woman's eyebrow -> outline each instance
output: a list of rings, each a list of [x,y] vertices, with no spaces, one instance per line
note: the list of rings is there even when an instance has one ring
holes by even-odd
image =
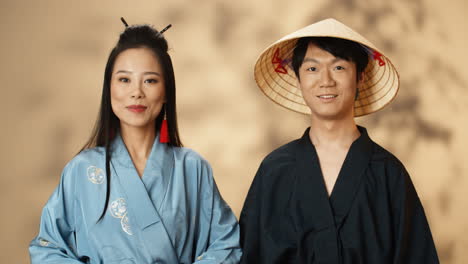
[[[118,71],[114,74],[122,73],[126,73],[128,74],[133,73],[131,71],[121,70]]]
[[[157,72],[145,72],[142,74],[147,75],[156,75],[161,76],[161,74]],[[123,73],[130,74],[134,72],[130,71],[124,70],[120,70],[118,71],[114,74]]]
[[[161,74],[157,72],[145,72],[144,75],[151,75],[149,74],[161,76]]]

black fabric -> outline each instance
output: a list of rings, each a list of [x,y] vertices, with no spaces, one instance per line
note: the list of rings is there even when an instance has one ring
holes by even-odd
[[[327,193],[316,151],[309,137],[309,128],[302,137],[275,150],[266,157],[259,168],[248,193],[240,218],[241,234],[241,245],[243,249],[242,263],[262,264],[260,263],[319,263],[323,264],[374,263],[382,264],[411,263],[439,263],[437,254],[425,213],[407,171],[398,159],[370,139],[365,128],[358,127],[362,135],[351,146],[341,169],[330,197]]]

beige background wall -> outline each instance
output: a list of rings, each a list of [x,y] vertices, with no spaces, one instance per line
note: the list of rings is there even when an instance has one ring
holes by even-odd
[[[468,69],[466,3],[462,0],[441,1],[431,0],[361,0],[280,1],[276,0],[200,1],[134,1],[0,0],[0,63],[1,99],[0,201],[1,215],[0,258],[2,263],[29,263],[27,245],[37,232],[41,209],[58,182],[61,170],[85,142],[95,121],[100,97],[104,66],[109,52],[123,27],[118,18],[123,15],[129,23],[149,23],[161,28],[172,22],[173,27],[165,34],[170,44],[177,80],[180,126],[183,142],[200,153],[211,162],[222,194],[238,216],[250,183],[262,158],[273,149],[300,136],[308,124],[307,118],[287,111],[272,103],[256,88],[253,78],[253,66],[256,58],[263,48],[282,36],[322,18],[335,17],[363,34],[388,55],[400,71],[401,89],[397,98],[390,107],[376,114],[358,119],[358,123],[369,128],[371,137],[399,157],[409,170],[426,210],[442,263],[468,263],[468,164],[467,159],[468,135]]]

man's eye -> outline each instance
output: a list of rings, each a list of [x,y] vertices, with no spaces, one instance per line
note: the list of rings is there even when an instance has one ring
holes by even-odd
[[[317,71],[317,68],[315,67],[310,67],[305,70],[309,71]]]
[[[336,66],[335,69],[338,70],[344,70],[345,68],[341,66]]]

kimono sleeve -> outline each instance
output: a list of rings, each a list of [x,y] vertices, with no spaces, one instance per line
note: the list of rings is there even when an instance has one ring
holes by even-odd
[[[405,168],[401,167],[401,173],[393,189],[392,199],[394,202],[394,216],[396,240],[394,263],[417,263],[426,264],[439,263],[438,257],[430,229],[423,207],[411,180]]]
[[[251,185],[244,203],[240,218],[240,227],[241,231],[240,238],[240,242],[243,253],[241,263],[261,263],[262,257],[262,231],[263,229],[260,223],[261,203],[261,188],[262,168],[262,164],[257,172]]]
[[[210,223],[201,223],[201,228],[200,232],[202,238],[206,233],[207,246],[206,250],[196,258],[195,264],[208,264],[227,263],[225,264],[239,263],[240,258],[242,253],[239,244],[239,226],[236,218],[231,209],[223,199],[220,194],[212,174],[212,170],[210,166],[207,162],[203,162],[201,172],[204,179],[202,182],[202,192],[208,195],[207,199],[203,199],[202,210],[206,212]]]
[[[85,263],[78,260],[76,253],[74,212],[75,202],[74,192],[75,188],[73,170],[73,166],[70,162],[65,168],[62,174],[60,182],[49,199],[42,212],[39,234],[30,242],[29,251],[32,264],[62,263],[66,264]]]

